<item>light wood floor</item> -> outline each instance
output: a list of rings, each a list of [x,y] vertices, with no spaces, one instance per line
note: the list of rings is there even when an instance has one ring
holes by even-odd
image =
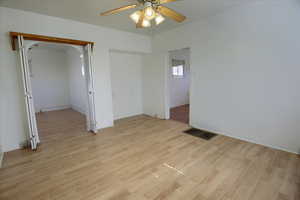
[[[300,158],[296,155],[249,143],[223,136],[218,136],[210,141],[206,141],[181,133],[189,126],[175,121],[154,119],[146,116],[139,116],[117,121],[114,128],[110,128],[103,130],[96,135],[83,132],[72,135],[73,129],[65,129],[61,132],[71,131],[61,140],[50,140],[42,145],[38,151],[20,150],[5,154],[4,168],[0,169],[0,200],[97,200],[101,199],[120,200],[126,199],[147,200],[151,199],[186,200],[300,200]],[[43,123],[46,128],[52,129],[49,124]],[[62,127],[63,122],[55,124]],[[74,120],[69,124],[74,127]],[[59,131],[59,126],[52,130]],[[65,119],[57,117],[61,122]]]
[[[56,140],[63,140],[75,136],[86,135],[86,117],[82,114],[71,109],[65,109],[63,110],[54,111],[48,112],[43,112],[36,114],[39,136],[42,143],[54,142]]]

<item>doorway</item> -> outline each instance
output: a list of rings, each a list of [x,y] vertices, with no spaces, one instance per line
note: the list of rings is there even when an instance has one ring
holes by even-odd
[[[190,48],[178,49],[180,50],[169,51],[169,68],[168,72],[169,104],[170,119],[178,121],[184,123],[189,124],[190,106]]]
[[[37,127],[40,141],[44,143],[54,140],[60,140],[68,137],[82,134],[87,129],[86,125],[87,102],[84,63],[82,51],[71,46],[52,43],[36,43],[28,49],[27,53],[30,78],[35,115],[36,115]]]
[[[58,100],[53,100],[52,96],[58,98],[60,102],[66,102],[67,96],[71,93],[65,90],[66,87],[62,86],[63,80],[60,75],[52,75],[58,72],[64,74],[62,67],[54,69],[50,67],[48,69],[47,65],[56,62],[58,58],[53,58],[45,62],[41,62],[41,67],[37,67],[35,73],[38,71],[47,67],[48,73],[39,73],[44,75],[38,81],[37,88],[41,88],[44,84],[45,88],[38,90],[35,89],[35,95],[33,95],[33,84],[31,79],[35,76],[32,69],[34,67],[29,59],[30,50],[36,47],[43,45],[53,48],[57,48],[61,50],[67,48],[76,48],[80,53],[76,55],[82,60],[78,64],[80,67],[80,71],[84,78],[83,79],[85,90],[82,95],[86,97],[86,110],[84,111],[86,122],[86,130],[94,132],[97,132],[97,127],[95,114],[94,93],[94,72],[91,61],[92,57],[92,44],[94,43],[89,42],[60,38],[56,38],[45,36],[29,34],[11,32],[12,44],[13,50],[18,49],[20,60],[20,65],[22,76],[25,98],[25,104],[28,126],[28,140],[32,149],[35,150],[40,142],[39,132],[37,127],[36,112],[35,110],[40,113],[65,109],[71,109],[72,107],[68,108],[69,105],[59,104],[54,105],[53,102],[58,102]],[[38,96],[39,93],[43,97],[37,100],[40,104],[35,104],[34,96]],[[56,87],[50,89],[50,85],[56,85]],[[48,92],[52,94],[46,98],[45,97]],[[41,102],[43,98],[47,102]],[[60,80],[55,79],[59,76]],[[79,82],[77,78],[75,82]],[[47,90],[46,94],[43,90]],[[64,94],[60,93],[64,90]],[[73,86],[75,84],[69,84]]]

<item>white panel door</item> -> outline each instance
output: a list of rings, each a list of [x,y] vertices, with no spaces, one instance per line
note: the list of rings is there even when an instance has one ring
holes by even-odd
[[[32,150],[36,150],[37,148],[37,144],[39,143],[39,139],[38,135],[37,126],[34,108],[32,92],[30,79],[29,72],[28,61],[26,49],[24,43],[24,41],[23,36],[18,36],[17,41],[18,39],[18,44],[19,50],[18,48],[20,58],[21,66],[22,76],[24,91],[24,95],[26,110],[28,124],[29,132],[29,137]]]
[[[95,99],[94,94],[95,96],[94,87],[94,79],[93,74],[94,76],[94,70],[92,64],[92,53],[91,44],[89,44],[84,47],[84,59],[85,73],[87,85],[88,106],[87,121],[87,127],[88,131],[91,131],[95,133],[97,132],[97,127],[95,111]]]

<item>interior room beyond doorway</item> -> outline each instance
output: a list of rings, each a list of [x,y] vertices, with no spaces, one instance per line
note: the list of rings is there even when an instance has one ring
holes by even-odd
[[[48,142],[51,140],[59,140],[73,134],[80,134],[86,131],[86,122],[85,118],[87,110],[87,102],[85,74],[83,55],[76,49],[70,46],[57,44],[45,43],[39,43],[32,46],[28,51],[28,59],[33,98],[34,100],[34,108],[36,115],[37,126],[39,135],[41,142]]]
[[[188,124],[189,122],[189,109],[190,81],[190,48],[185,48],[183,49],[175,50],[169,52],[169,60],[170,64],[169,73],[169,86],[170,104],[169,102],[170,108],[170,119],[182,122]]]

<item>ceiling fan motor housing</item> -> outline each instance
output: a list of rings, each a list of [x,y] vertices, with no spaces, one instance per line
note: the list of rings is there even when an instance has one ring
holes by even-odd
[[[148,1],[147,0],[144,4],[145,9],[147,7],[151,7],[152,5],[152,3]]]
[[[143,4],[145,7],[148,6],[157,6],[161,3],[160,2],[159,0],[138,0],[138,2]]]

